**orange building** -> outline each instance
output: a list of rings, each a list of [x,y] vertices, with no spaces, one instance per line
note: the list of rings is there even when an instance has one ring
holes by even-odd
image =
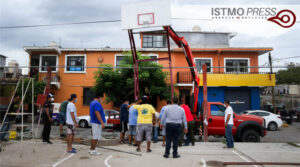
[[[232,101],[235,108],[239,111],[245,109],[259,109],[259,87],[264,86],[272,86],[276,83],[274,75],[264,74],[260,74],[258,68],[248,68],[248,66],[258,66],[258,56],[273,50],[272,48],[232,47],[229,46],[229,40],[236,35],[230,33],[190,31],[192,32],[176,32],[185,37],[192,49],[194,58],[202,81],[201,66],[205,63],[208,67],[208,101],[223,101],[228,98]],[[78,97],[78,101],[76,104],[78,111],[78,115],[86,115],[90,112],[88,105],[92,98],[91,89],[95,83],[94,73],[98,69],[88,67],[96,67],[102,64],[110,64],[117,67],[122,59],[123,51],[128,51],[131,49],[109,48],[62,48],[53,43],[49,46],[25,46],[24,49],[29,55],[30,61],[30,66],[35,67],[30,69],[30,75],[38,73],[40,80],[45,80],[46,74],[46,68],[42,66],[57,66],[57,68],[52,68],[51,90],[55,96],[55,102],[59,103],[67,99],[71,93],[76,93]],[[165,33],[161,31],[140,32],[141,44],[141,48],[136,49],[144,55],[160,58],[167,57],[166,38]],[[192,89],[191,76],[188,68],[175,68],[173,71],[173,81],[175,92],[180,95],[185,95],[188,99]],[[184,54],[181,48],[177,48],[175,44],[171,42],[172,65],[175,67],[188,67]],[[158,101],[156,108],[158,111],[166,103],[163,101]],[[113,103],[103,104],[104,109],[109,109],[113,108]],[[200,82],[200,89],[199,100],[202,101],[202,82]],[[161,60],[160,64],[167,67],[169,62]],[[238,100],[235,99],[245,95],[245,98]],[[224,67],[222,68],[213,68],[215,67]]]

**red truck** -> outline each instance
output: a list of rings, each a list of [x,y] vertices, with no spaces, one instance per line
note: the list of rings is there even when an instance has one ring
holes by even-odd
[[[234,113],[233,117],[234,117],[233,135],[236,141],[251,142],[260,142],[260,137],[264,137],[266,134],[266,129],[264,128],[265,120],[258,116],[241,114]],[[224,117],[225,105],[219,102],[208,102],[207,115],[208,131],[208,135],[215,136],[225,136]],[[204,113],[200,112],[200,116],[197,120],[203,121],[203,114]]]

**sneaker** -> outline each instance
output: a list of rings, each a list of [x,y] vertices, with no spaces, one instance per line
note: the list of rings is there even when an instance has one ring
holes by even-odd
[[[169,155],[168,154],[164,154],[163,157],[165,158],[169,158]]]
[[[77,151],[72,149],[71,151],[67,151],[67,153],[75,153],[73,154],[77,153]]]
[[[46,141],[47,144],[51,144],[53,143],[49,140],[50,141]]]
[[[48,142],[44,140],[42,142],[45,144]]]
[[[89,153],[91,155],[101,155],[101,153],[95,150],[90,150]]]
[[[142,150],[137,148],[136,151],[138,152],[142,152],[140,151]]]

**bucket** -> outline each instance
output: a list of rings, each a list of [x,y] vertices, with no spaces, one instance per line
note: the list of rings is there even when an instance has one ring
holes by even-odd
[[[14,131],[10,131],[9,134],[9,139],[16,139],[17,135],[17,131],[13,130]]]

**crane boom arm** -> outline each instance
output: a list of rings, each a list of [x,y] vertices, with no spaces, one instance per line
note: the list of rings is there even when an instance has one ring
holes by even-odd
[[[191,73],[192,77],[193,85],[193,110],[194,118],[197,118],[196,113],[197,112],[198,100],[199,87],[200,79],[197,71],[195,61],[194,63],[194,58],[192,54],[192,51],[184,37],[179,37],[175,31],[169,26],[164,26],[164,28],[167,32],[168,30],[169,35],[174,41],[177,45],[177,46],[182,48],[186,57],[187,62],[190,68]]]

